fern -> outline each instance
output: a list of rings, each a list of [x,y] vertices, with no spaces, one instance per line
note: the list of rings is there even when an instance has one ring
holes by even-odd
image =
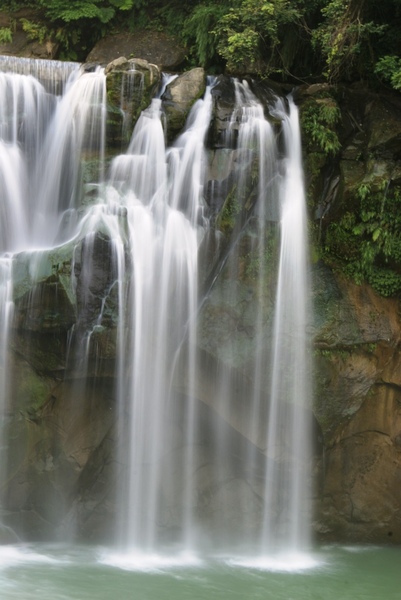
[[[47,27],[38,23],[33,22],[27,19],[22,18],[21,21],[23,31],[27,34],[27,38],[31,40],[38,40],[41,45],[49,36],[49,32]]]
[[[12,32],[10,27],[1,27],[0,30],[0,44],[11,43],[12,41]]]
[[[108,3],[108,6],[98,0],[39,0],[40,4],[46,9],[46,15],[53,20],[61,20],[67,23],[84,19],[96,19],[103,23],[108,23],[115,15],[116,9]],[[131,0],[113,0],[113,5],[120,4],[125,9],[130,8]]]
[[[335,154],[340,150],[341,146],[339,139],[336,132],[333,128],[339,121],[341,117],[340,111],[334,99],[330,95],[322,98],[313,99],[305,103],[301,111],[301,126],[306,144],[310,147],[315,145],[326,154]]]
[[[200,4],[194,8],[191,14],[184,22],[183,37],[187,44],[192,44],[192,52],[197,58],[200,64],[204,66],[215,57],[217,46],[217,38],[213,31],[214,27],[220,18],[224,15],[227,10],[221,5],[217,4]]]

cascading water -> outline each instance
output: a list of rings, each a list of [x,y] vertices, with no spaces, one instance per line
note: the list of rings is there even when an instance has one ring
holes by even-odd
[[[192,108],[184,132],[166,149],[162,99],[157,96],[140,116],[127,151],[111,161],[109,176],[105,176],[106,90],[103,70],[86,73],[71,64],[55,83],[51,83],[52,66],[21,63],[0,60],[0,187],[3,198],[0,243],[3,254],[0,270],[1,370],[6,371],[12,312],[13,264],[30,253],[28,272],[32,282],[39,281],[52,246],[71,249],[71,294],[76,297],[77,313],[69,338],[66,372],[73,402],[89,391],[102,367],[96,344],[110,324],[115,328],[115,387],[119,448],[117,454],[117,545],[127,556],[150,556],[174,543],[181,551],[196,551],[206,538],[221,550],[233,542],[245,541],[249,552],[263,555],[287,549],[296,552],[308,546],[308,442],[309,369],[305,334],[308,311],[304,200],[298,123],[295,106],[276,99],[270,102],[270,113],[281,123],[282,140],[266,118],[263,107],[246,83],[235,82],[235,106],[226,132],[228,180],[233,184],[225,205],[229,216],[248,215],[234,230],[227,267],[233,281],[239,269],[237,249],[242,243],[244,227],[251,227],[249,250],[259,268],[255,294],[261,306],[247,323],[255,334],[242,351],[252,356],[251,383],[240,403],[245,419],[235,420],[236,381],[229,368],[217,373],[209,397],[211,430],[199,425],[205,415],[199,400],[206,400],[198,391],[200,372],[196,317],[199,312],[199,248],[208,227],[205,182],[210,179],[206,148],[213,108],[211,86]],[[206,499],[225,481],[216,515],[237,502],[235,489],[230,486],[239,469],[248,493],[239,499],[235,520],[203,518]],[[281,244],[278,274],[273,274],[265,256],[274,253],[269,235],[278,238],[275,220],[281,220]],[[242,466],[227,467],[232,427],[244,438],[235,457]],[[7,378],[0,391],[3,408],[8,399]],[[205,451],[212,429],[217,435]],[[100,281],[104,292],[102,297],[95,291]],[[224,185],[215,184],[216,193],[223,193]],[[78,518],[71,508],[69,524]],[[257,507],[251,516],[248,499]]]
[[[160,533],[167,516],[180,530],[181,541],[186,548],[192,545],[192,489],[187,483],[191,480],[194,413],[194,405],[190,400],[184,409],[185,435],[178,432],[178,412],[181,408],[170,394],[174,357],[185,335],[189,340],[188,379],[193,379],[194,364],[195,330],[190,318],[195,314],[197,303],[197,254],[199,231],[197,226],[202,210],[202,190],[205,164],[202,156],[204,141],[210,119],[211,103],[210,90],[197,102],[192,111],[186,131],[166,153],[161,116],[161,100],[155,99],[138,121],[127,154],[116,158],[111,168],[112,194],[118,186],[124,190],[121,199],[127,210],[128,237],[130,241],[131,287],[125,299],[128,309],[119,326],[120,345],[127,350],[120,357],[120,371],[130,374],[120,384],[121,422],[127,421],[123,429],[122,451],[129,459],[124,478],[126,482],[121,500],[121,537],[125,548],[134,552],[154,552],[161,546]],[[181,482],[177,489],[172,483],[181,470]],[[182,443],[187,452],[176,451]],[[125,332],[132,332],[130,339]],[[126,398],[131,399],[127,407]]]
[[[0,318],[1,322],[1,368],[2,372],[1,401],[2,414],[10,410],[10,396],[13,397],[13,384],[8,366],[8,351],[13,339],[12,330],[13,288],[21,282],[21,261],[25,275],[33,283],[27,308],[27,320],[36,313],[35,304],[40,303],[41,289],[35,286],[48,262],[48,253],[56,241],[65,240],[78,234],[76,212],[80,204],[82,184],[81,168],[85,153],[95,152],[98,169],[97,184],[102,176],[102,160],[104,143],[105,105],[105,78],[103,72],[87,73],[81,71],[79,65],[71,63],[53,65],[52,61],[34,61],[5,57],[0,59],[0,194],[2,199],[0,232],[1,266]],[[7,459],[6,436],[2,435],[1,473],[5,472]]]
[[[11,280],[11,259],[6,256],[0,258],[0,483],[6,478],[6,454],[7,450],[6,439],[6,419],[8,410],[9,386],[10,384],[8,374],[9,365],[8,358],[8,349],[10,325],[13,310]],[[0,503],[0,529],[2,525],[1,510],[2,507]]]
[[[310,546],[310,516],[308,512],[308,503],[310,496],[310,419],[308,412],[311,395],[310,377],[311,372],[306,333],[309,315],[308,294],[306,211],[302,165],[301,145],[297,109],[290,99],[288,112],[282,100],[278,100],[273,113],[282,120],[285,155],[284,172],[280,186],[281,226],[281,239],[273,334],[273,351],[269,414],[266,443],[267,465],[266,470],[264,516],[262,534],[262,552],[278,550],[295,553]],[[279,508],[274,511],[270,508],[276,504]]]
[[[242,291],[238,285],[241,245],[248,244],[250,269],[257,272],[253,315],[246,315],[246,327],[255,332],[251,348],[247,334],[241,340],[241,348],[223,348],[219,354],[234,367],[240,353],[247,351],[253,355],[251,372],[240,399],[241,409],[234,409],[238,383],[226,370],[217,375],[218,400],[214,402],[216,410],[249,440],[243,458],[245,466],[243,476],[252,493],[246,491],[237,483],[238,506],[244,517],[237,527],[243,532],[245,551],[254,556],[259,555],[257,564],[270,565],[301,559],[299,555],[310,547],[310,441],[309,404],[311,396],[310,381],[311,374],[306,331],[309,316],[305,201],[298,113],[292,100],[270,99],[270,114],[281,123],[281,136],[277,141],[275,131],[265,118],[263,106],[249,88],[248,83],[235,81],[235,104],[228,138],[232,139],[234,127],[238,130],[234,153],[240,157],[235,173],[235,206],[240,207],[251,201],[256,205],[247,229],[240,233],[234,229],[235,240],[226,265],[225,285],[220,292],[212,293],[211,303],[220,306],[229,305],[236,311],[243,301]],[[223,439],[224,433],[218,429],[216,433],[220,457],[218,470],[224,473],[229,454],[229,440]],[[248,510],[256,495],[261,499],[260,527]],[[252,190],[252,169],[258,172],[258,186]],[[284,558],[271,561],[270,557],[285,554]],[[230,475],[233,481],[238,478],[233,468]],[[248,410],[244,418],[244,403]],[[276,252],[278,237],[280,250]],[[251,538],[246,534],[253,530]]]
[[[55,96],[49,93],[41,83],[31,75],[1,73],[1,68],[9,67],[9,60],[1,60],[0,68],[0,179],[5,200],[2,206],[2,249],[8,251],[51,246],[60,235],[64,240],[75,233],[75,227],[67,227],[66,219],[69,212],[74,213],[79,201],[81,188],[80,169],[83,151],[103,154],[105,118],[105,76],[98,73],[80,73],[78,65],[72,70],[70,65],[68,79],[63,70],[58,81],[59,85],[66,85],[63,96]],[[25,65],[28,61],[20,60],[11,63]],[[102,174],[102,156],[100,156],[100,173]],[[60,218],[64,218],[61,235]],[[47,73],[51,72],[51,66],[47,64]]]

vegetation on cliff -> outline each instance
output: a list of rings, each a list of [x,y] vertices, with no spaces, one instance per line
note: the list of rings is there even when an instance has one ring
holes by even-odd
[[[3,7],[18,15],[18,10],[32,7],[38,11],[34,18],[24,18],[23,25],[30,35],[59,42],[64,57],[81,59],[92,45],[105,34],[115,29],[134,29],[140,27],[164,30],[177,35],[188,47],[188,63],[221,70],[225,66],[232,71],[255,73],[293,80],[300,79],[308,80],[321,79],[322,75],[331,82],[358,79],[387,82],[398,90],[401,86],[401,40],[398,34],[401,23],[401,0],[384,0],[378,3],[373,0],[229,0],[39,0],[3,0]],[[10,39],[15,23],[0,29],[0,41]]]

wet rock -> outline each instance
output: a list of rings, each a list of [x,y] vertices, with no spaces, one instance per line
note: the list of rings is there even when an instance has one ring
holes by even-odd
[[[23,296],[16,302],[15,309],[15,317],[14,326],[19,329],[23,329],[26,331],[44,331],[53,332],[68,331],[75,321],[76,316],[74,308],[60,278],[56,274],[33,286],[31,290]]]
[[[11,362],[11,369],[17,369],[12,379],[16,382],[17,394],[16,398],[17,406],[31,400],[33,406],[37,404],[41,395],[48,387],[42,379],[43,374],[54,376],[64,373],[66,357],[68,332],[76,321],[76,304],[71,277],[72,246],[67,244],[63,247],[42,251],[32,255],[22,253],[14,258],[14,315],[10,344],[15,353],[23,358],[33,371],[28,372],[16,363],[14,358]]]
[[[233,82],[231,78],[226,76],[219,76],[216,83],[211,91],[213,100],[213,114],[209,138],[209,144],[215,148],[226,148],[228,143],[234,148],[238,133],[238,127],[234,126],[234,130],[229,130],[235,104],[235,90]]]
[[[53,539],[71,512],[75,496],[70,490],[77,490],[77,497],[82,492],[81,477],[87,480],[86,490],[92,489],[105,470],[105,464],[111,460],[110,449],[102,454],[102,463],[99,468],[99,448],[106,447],[111,425],[115,418],[113,398],[113,383],[104,379],[101,383],[84,381],[64,382],[54,387],[48,397],[36,411],[34,419],[27,413],[14,416],[11,427],[8,457],[9,477],[3,498],[3,505],[8,513],[3,522],[19,536],[29,540]],[[80,525],[89,519],[90,513],[88,504]],[[92,462],[92,478],[83,475]],[[98,473],[94,481],[96,464]],[[99,498],[94,504],[99,504]]]
[[[111,289],[116,277],[113,264],[111,242],[110,237],[97,231],[93,236],[87,236],[76,246],[74,258],[74,270],[77,304],[77,329],[87,332],[93,329],[95,325],[101,325],[102,311],[106,298],[110,296]]]
[[[401,123],[399,117],[401,106],[401,102],[398,97],[390,96],[386,98],[374,99],[367,105],[367,121],[369,128],[369,134],[368,149],[372,151],[380,151],[381,155],[387,155],[387,157],[391,157],[395,154],[399,155],[401,144]]]
[[[105,70],[107,77],[106,81],[108,110],[107,147],[121,148],[129,142],[135,124],[141,112],[149,105],[160,82],[161,73],[157,66],[142,59],[128,59],[121,57],[108,64]]]
[[[181,75],[168,85],[162,98],[163,102],[163,108],[166,114],[168,138],[173,139],[183,128],[190,110],[195,101],[203,95],[206,85],[206,76],[203,68],[195,68]]]
[[[359,286],[325,269],[315,281],[315,372],[316,376],[315,397],[315,413],[321,428],[324,444],[324,449],[319,466],[322,474],[317,513],[316,530],[321,538],[329,540],[339,539],[380,543],[401,541],[401,524],[397,489],[401,474],[401,457],[397,443],[401,422],[401,393],[399,373],[401,368],[399,302],[395,299],[380,298],[366,285]]]

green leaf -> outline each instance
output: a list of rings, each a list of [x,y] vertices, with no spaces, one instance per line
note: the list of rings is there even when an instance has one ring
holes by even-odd
[[[375,242],[380,237],[381,233],[381,229],[380,227],[376,229],[375,229],[372,235],[372,240]]]
[[[364,225],[360,224],[357,224],[352,230],[353,234],[356,235],[361,235],[364,233],[365,229]]]

